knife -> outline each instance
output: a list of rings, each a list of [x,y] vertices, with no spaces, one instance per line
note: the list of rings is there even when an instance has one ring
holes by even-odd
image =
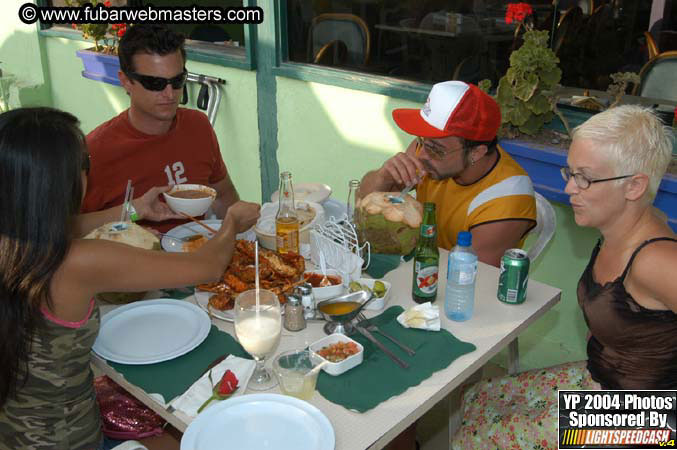
[[[402,360],[387,348],[379,341],[373,336],[373,334],[361,326],[355,324],[355,328],[364,336],[385,353],[395,362],[400,366],[405,369],[409,368],[409,364]]]

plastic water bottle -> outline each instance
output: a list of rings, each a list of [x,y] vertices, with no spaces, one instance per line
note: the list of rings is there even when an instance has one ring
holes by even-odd
[[[475,285],[477,276],[478,261],[477,256],[471,247],[472,241],[472,236],[470,232],[464,231],[458,233],[457,244],[449,254],[447,274],[447,281],[445,297],[445,313],[448,318],[455,321],[466,321],[472,317],[474,306]]]

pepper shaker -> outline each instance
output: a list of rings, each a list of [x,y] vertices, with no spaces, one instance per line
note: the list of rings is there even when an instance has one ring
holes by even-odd
[[[291,294],[287,296],[287,302],[285,305],[284,327],[290,331],[299,331],[305,328],[306,324],[303,307],[299,295]]]
[[[297,287],[298,296],[299,294],[301,297],[301,302],[303,307],[305,319],[311,319],[315,318],[316,313],[315,308],[315,302],[312,289],[312,285],[309,283],[304,283]]]

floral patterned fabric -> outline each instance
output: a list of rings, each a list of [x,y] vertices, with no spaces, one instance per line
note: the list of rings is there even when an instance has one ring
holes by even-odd
[[[586,366],[586,360],[547,368],[528,371],[517,375],[483,380],[470,387],[464,394],[464,415],[462,425],[452,440],[452,448],[456,450],[467,449],[477,450],[484,449],[495,449],[536,450],[557,449],[557,422],[558,418],[557,389],[595,389],[599,386],[592,380]]]

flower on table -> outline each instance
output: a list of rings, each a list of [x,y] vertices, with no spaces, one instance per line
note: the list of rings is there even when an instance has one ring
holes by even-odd
[[[526,3],[511,3],[507,5],[507,9],[505,18],[505,22],[508,24],[512,23],[513,21],[520,22],[524,21],[525,18],[533,14],[533,10],[530,4]]]
[[[204,402],[197,411],[198,415],[212,400],[223,400],[231,396],[236,391],[239,386],[239,381],[234,373],[230,370],[226,370],[221,379],[213,389],[213,395]],[[211,373],[210,371],[209,376],[211,381]]]
[[[218,394],[221,396],[228,396],[234,392],[238,387],[239,381],[234,373],[230,370],[226,370],[223,375],[221,380],[218,385]]]

